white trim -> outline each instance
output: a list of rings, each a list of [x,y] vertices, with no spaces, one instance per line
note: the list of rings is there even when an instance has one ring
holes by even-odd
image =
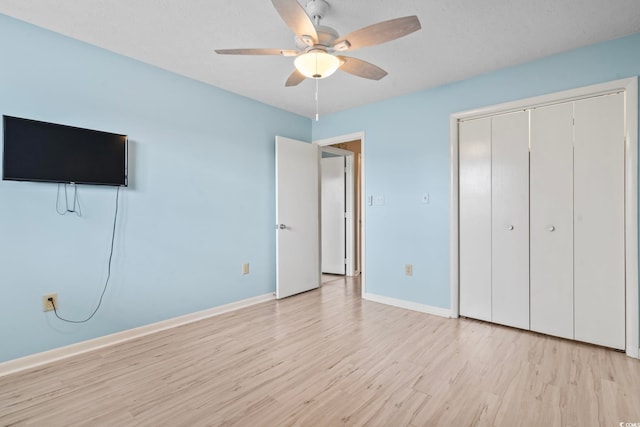
[[[346,204],[345,208],[347,213],[346,224],[347,233],[346,234],[346,249],[347,253],[346,274],[351,277],[355,276],[355,259],[356,255],[355,250],[355,229],[354,200],[355,196],[354,185],[354,161],[355,153],[351,152],[351,154],[345,157],[346,179],[345,185],[346,189]]]
[[[462,112],[453,113],[450,118],[460,120],[475,119],[500,114],[504,114],[530,108],[536,108],[560,103],[576,101],[576,100],[608,94],[620,91],[625,91],[629,90],[629,86],[635,78],[637,82],[637,76],[623,79],[567,90],[524,99],[512,101],[500,104],[482,107],[475,109]]]
[[[383,304],[420,312],[433,315],[449,318],[451,314],[449,309],[421,304],[410,301],[404,300],[368,293],[363,295],[363,298],[367,300]]]
[[[155,333],[202,320],[275,299],[275,295],[272,293],[262,295],[196,312],[119,332],[88,340],[0,363],[0,377],[36,367],[85,353],[114,345]]]
[[[362,130],[361,132],[357,132],[345,135],[327,138],[313,141],[313,143],[322,146],[333,145],[346,142],[357,140],[364,140],[364,133]]]
[[[625,203],[626,281],[626,354],[631,357],[640,358],[639,342],[640,338],[639,299],[638,276],[638,77],[629,79],[625,87],[626,134],[625,161],[626,168],[625,181]]]
[[[360,140],[361,144],[361,190],[361,214],[362,222],[361,245],[361,295],[363,298],[366,293],[366,205],[366,182],[365,165],[366,161],[365,150],[365,133],[363,131],[353,133],[340,136],[333,137],[312,141],[321,147],[357,140]]]
[[[355,268],[355,236],[354,213],[354,159],[355,153],[351,151],[329,146],[319,146],[321,151],[336,155],[345,157],[345,210],[347,215],[345,225],[346,228],[345,233],[346,242],[345,253],[346,262],[345,269],[345,274],[352,277],[356,275]]]
[[[639,358],[640,354],[639,346],[640,334],[639,316],[640,304],[638,287],[638,152],[638,76],[564,91],[451,114],[450,119],[450,144],[451,150],[450,167],[451,174],[450,225],[450,279],[451,313],[452,317],[459,317],[459,194],[458,180],[459,176],[458,155],[458,121],[507,113],[519,110],[572,101],[617,92],[625,92],[626,130],[625,164],[626,168],[625,181],[625,236],[626,246],[625,253],[626,275],[626,354],[630,357]]]
[[[450,136],[451,140],[450,147],[450,171],[451,175],[450,180],[450,284],[450,313],[452,318],[459,318],[459,166],[458,119],[452,116],[450,123]]]

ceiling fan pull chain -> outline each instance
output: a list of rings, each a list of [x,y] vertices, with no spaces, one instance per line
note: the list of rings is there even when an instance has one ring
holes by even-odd
[[[316,109],[316,113],[315,118],[316,122],[319,121],[319,111],[318,104],[319,106],[318,99],[318,91],[319,79],[315,79],[316,85],[315,97]]]

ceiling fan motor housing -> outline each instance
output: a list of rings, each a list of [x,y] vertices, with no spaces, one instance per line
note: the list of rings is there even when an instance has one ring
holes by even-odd
[[[334,42],[339,36],[336,30],[330,27],[326,26],[317,26],[318,40],[318,44],[328,47],[332,46]]]
[[[324,0],[312,0],[307,3],[305,8],[307,13],[312,19],[316,28],[318,37],[317,43],[314,45],[310,39],[305,40],[303,37],[297,36],[295,38],[296,46],[303,51],[308,51],[312,49],[316,49],[323,46],[328,50],[339,36],[336,30],[327,26],[320,25],[320,20],[324,18],[330,7],[328,3]]]
[[[306,5],[306,10],[308,15],[316,22],[321,19],[325,16],[330,6],[325,0],[310,0]]]
[[[327,51],[333,46],[333,42],[339,37],[339,35],[336,30],[330,27],[321,25],[317,27],[318,42],[315,45],[305,42],[301,37],[297,36],[295,38],[295,43],[299,50],[306,51],[324,47]]]

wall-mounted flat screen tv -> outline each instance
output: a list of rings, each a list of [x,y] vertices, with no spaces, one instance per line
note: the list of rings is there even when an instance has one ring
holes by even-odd
[[[88,184],[120,186],[127,186],[127,136],[123,135],[3,115],[3,180]]]

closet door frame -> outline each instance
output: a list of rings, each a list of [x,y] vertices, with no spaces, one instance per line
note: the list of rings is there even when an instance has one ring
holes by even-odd
[[[625,266],[626,314],[625,318],[626,340],[626,353],[629,357],[640,358],[640,308],[638,272],[638,76],[540,96],[451,114],[450,119],[450,195],[450,291],[451,303],[450,317],[459,318],[459,142],[458,128],[459,121],[496,115],[532,108],[579,100],[596,96],[620,92],[624,92],[625,114],[625,176],[624,181],[625,209]]]

